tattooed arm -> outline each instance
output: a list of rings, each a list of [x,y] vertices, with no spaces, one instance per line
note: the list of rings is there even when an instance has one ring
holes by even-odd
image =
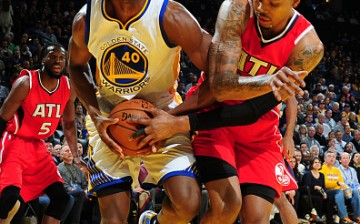
[[[309,73],[305,72],[295,72],[285,67],[281,69],[272,76],[244,77],[239,77],[236,72],[241,52],[241,35],[244,31],[250,15],[250,8],[248,0],[225,0],[220,8],[217,19],[215,33],[210,46],[209,53],[209,82],[210,88],[217,101],[232,100],[246,100],[273,91],[277,99],[281,101],[281,96],[278,91],[280,87],[286,90],[290,95],[294,95],[293,91],[302,94],[301,88],[297,86],[296,82],[304,86],[303,78]]]

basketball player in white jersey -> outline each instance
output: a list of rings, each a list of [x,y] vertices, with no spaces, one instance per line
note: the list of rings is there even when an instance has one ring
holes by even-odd
[[[137,177],[140,167],[140,159],[143,161],[149,173],[144,183],[160,185],[165,189],[167,196],[158,215],[148,213],[139,219],[145,223],[178,224],[188,223],[198,212],[200,200],[200,190],[196,176],[195,161],[188,133],[180,133],[167,140],[157,153],[141,151],[143,157],[124,156],[120,147],[108,135],[106,130],[109,125],[116,123],[118,119],[111,119],[106,116],[117,103],[134,98],[141,98],[151,102],[158,108],[165,110],[172,109],[181,103],[181,98],[176,95],[176,81],[179,69],[179,58],[181,49],[188,55],[195,66],[202,70],[207,71],[207,57],[211,36],[201,29],[194,17],[178,2],[163,0],[92,0],[75,15],[69,47],[69,61],[71,81],[79,97],[89,113],[91,118],[87,124],[91,154],[88,166],[90,175],[90,192],[95,192],[99,199],[102,223],[127,223],[131,184],[133,179]],[[261,95],[282,86],[292,90],[301,91],[293,82],[288,86],[282,84],[290,82],[286,75],[255,79],[254,84],[267,86],[268,88],[247,89],[252,97]],[[88,63],[92,56],[96,59],[96,84],[90,74]],[[301,80],[291,73],[299,83]],[[249,85],[250,79],[245,82]]]

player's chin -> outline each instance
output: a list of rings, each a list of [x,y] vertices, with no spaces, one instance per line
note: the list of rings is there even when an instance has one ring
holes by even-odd
[[[60,78],[62,75],[61,70],[60,72],[56,72],[52,71],[50,75],[51,77],[55,78],[60,79]]]

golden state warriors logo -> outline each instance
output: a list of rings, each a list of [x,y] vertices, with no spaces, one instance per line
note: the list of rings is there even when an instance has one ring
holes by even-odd
[[[104,77],[107,81],[115,86],[120,87],[129,87],[137,84],[142,81],[145,77],[147,72],[148,67],[148,63],[147,59],[143,53],[129,43],[123,42],[114,45],[108,48],[104,53],[101,62],[101,67],[102,73]]]

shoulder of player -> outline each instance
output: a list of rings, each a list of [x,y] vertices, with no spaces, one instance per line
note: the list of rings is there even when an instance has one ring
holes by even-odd
[[[169,3],[166,9],[164,16],[163,24],[165,32],[170,39],[170,40],[185,36],[192,36],[190,35],[183,35],[189,33],[193,33],[197,30],[201,31],[200,25],[199,24],[195,18],[184,6],[177,2],[173,1],[169,1]],[[179,43],[175,43],[173,44],[177,44]]]
[[[294,70],[301,70],[312,71],[317,65],[321,60],[324,54],[324,46],[314,29],[312,29],[300,39],[292,51],[290,56],[288,62],[287,66]]]
[[[12,86],[12,88],[27,88],[25,87],[29,88],[30,86],[30,77],[28,75],[24,75],[20,77],[15,80]]]
[[[72,25],[72,32],[75,33],[79,32],[83,30],[85,30],[86,20],[86,5],[82,7],[74,17]]]

